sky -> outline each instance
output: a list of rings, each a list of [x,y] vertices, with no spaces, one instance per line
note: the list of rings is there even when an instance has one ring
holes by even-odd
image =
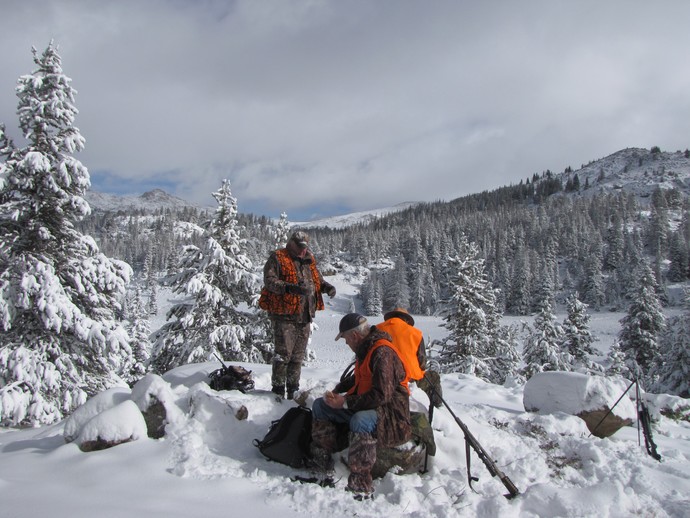
[[[690,1],[670,0],[652,5],[646,0],[572,1],[552,0],[437,1],[215,0],[31,0],[3,0],[0,21],[0,120],[18,140],[15,87],[18,76],[33,72],[32,45],[41,52],[53,39],[77,94],[78,126],[86,140],[86,149],[77,156],[90,171],[93,189],[116,194],[138,194],[157,187],[195,203],[214,206],[211,194],[228,178],[240,211],[276,217],[285,211],[293,222],[417,201],[447,200],[519,182],[548,169],[555,172],[578,167],[627,147],[658,147],[669,152],[690,147],[690,69],[686,63],[690,39]]]

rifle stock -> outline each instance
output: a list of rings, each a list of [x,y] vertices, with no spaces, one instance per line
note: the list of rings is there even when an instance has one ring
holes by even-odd
[[[463,432],[465,437],[467,456],[467,469],[468,481],[470,488],[474,491],[472,487],[472,481],[477,481],[478,477],[473,477],[470,472],[469,453],[469,448],[473,449],[482,461],[492,476],[493,477],[498,476],[501,481],[509,493],[505,498],[512,499],[520,494],[518,489],[506,474],[502,472],[466,426],[455,414],[446,401],[436,391],[432,383],[427,378],[434,392],[449,412]]]

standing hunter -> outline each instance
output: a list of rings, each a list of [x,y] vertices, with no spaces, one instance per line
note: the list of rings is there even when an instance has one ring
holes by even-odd
[[[272,365],[272,391],[280,397],[285,398],[292,399],[299,386],[302,366],[311,330],[311,325],[316,311],[324,309],[322,293],[326,293],[332,299],[336,294],[336,288],[324,280],[316,265],[316,260],[308,247],[309,237],[304,231],[297,231],[291,235],[285,247],[271,253],[264,267],[264,285],[258,305],[268,312],[272,325],[274,338],[275,352]]]

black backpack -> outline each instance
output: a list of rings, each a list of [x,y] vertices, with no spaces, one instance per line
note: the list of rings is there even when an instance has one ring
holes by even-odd
[[[302,468],[309,457],[309,449],[311,441],[311,433],[312,413],[310,409],[302,406],[291,407],[280,419],[271,423],[268,433],[260,442],[257,438],[252,442],[266,458],[296,468]]]

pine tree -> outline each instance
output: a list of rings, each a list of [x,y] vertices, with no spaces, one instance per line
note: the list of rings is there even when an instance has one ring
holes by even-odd
[[[591,344],[595,342],[589,327],[589,322],[590,318],[587,312],[587,304],[580,301],[577,297],[577,293],[573,293],[568,298],[566,302],[568,313],[563,323],[563,329],[565,334],[563,343],[564,347],[574,362],[573,367],[581,366],[588,370],[592,368],[592,362],[589,361],[589,355],[594,354]]]
[[[646,375],[653,363],[657,361],[659,354],[658,337],[665,324],[665,318],[662,312],[660,304],[656,294],[656,284],[653,273],[647,264],[642,263],[636,274],[638,280],[636,288],[633,294],[633,299],[625,317],[621,320],[622,328],[619,335],[622,350],[628,359],[634,360],[638,366],[642,369],[642,373]]]
[[[156,371],[161,373],[183,364],[213,360],[214,352],[229,361],[260,361],[262,356],[253,340],[252,331],[260,325],[256,312],[252,310],[259,289],[259,279],[253,272],[252,263],[245,254],[247,243],[241,236],[238,228],[236,199],[231,194],[229,181],[224,180],[219,191],[212,194],[219,204],[213,218],[208,223],[204,235],[204,247],[189,245],[185,247],[178,266],[178,273],[168,280],[174,292],[185,297],[169,310],[166,323],[156,332],[152,364]]]
[[[651,370],[650,377],[655,380],[653,388],[660,393],[670,393],[686,398],[690,397],[690,289],[688,289],[685,296],[686,302],[686,311],[685,315],[675,317],[669,321],[666,331],[660,339],[661,349],[659,357]]]
[[[668,280],[672,282],[682,282],[688,278],[688,249],[683,236],[682,232],[676,232],[672,234],[670,245],[670,250],[669,254],[670,258],[670,263],[667,275]]]
[[[409,285],[407,279],[407,265],[403,255],[401,253],[396,259],[395,266],[385,277],[383,304],[383,310],[388,311],[398,307],[409,308],[410,304],[410,294]]]
[[[625,355],[621,349],[620,342],[615,341],[610,348],[607,357],[609,366],[606,370],[606,375],[613,376],[619,375],[625,377],[630,377],[630,372],[626,364]]]
[[[380,278],[380,274],[378,270],[371,270],[367,279],[363,286],[362,293],[361,293],[364,305],[364,311],[367,316],[371,316],[380,315],[382,312],[382,294],[383,290]]]
[[[442,312],[449,334],[442,342],[442,349],[439,355],[439,361],[446,372],[462,372],[474,374],[488,381],[493,379],[492,366],[488,360],[494,357],[495,350],[493,340],[498,333],[500,316],[496,306],[496,292],[490,285],[484,270],[484,260],[480,258],[478,248],[462,235],[459,240],[460,254],[448,260],[448,276],[451,295]]]
[[[70,86],[71,80],[63,74],[60,57],[52,42],[40,56],[33,48],[35,71],[19,78],[17,87],[19,124],[27,143],[25,147],[13,150],[1,167],[0,248],[0,422],[16,425],[50,423],[60,420],[85,401],[88,396],[121,382],[120,377],[133,362],[127,331],[115,320],[132,271],[128,264],[110,259],[100,252],[94,240],[76,230],[75,224],[91,211],[83,196],[90,185],[89,170],[72,155],[84,148],[84,140],[74,122],[77,111],[74,105],[75,90]]]
[[[288,240],[291,225],[288,219],[287,213],[282,212],[279,220],[273,229],[272,235],[273,239],[274,249],[279,249],[284,247]]]
[[[142,299],[142,292],[141,287],[137,285],[131,302],[129,306],[130,320],[129,332],[131,339],[130,343],[133,353],[133,363],[122,377],[131,385],[140,379],[147,373],[150,360],[151,350],[151,342],[150,337],[151,333],[149,316],[149,312]]]
[[[569,359],[565,357],[561,347],[564,336],[563,328],[557,323],[550,304],[545,303],[535,318],[534,325],[526,341],[523,353],[523,359],[526,366],[524,370],[525,377],[529,379],[534,373],[546,371],[569,370]]]
[[[569,296],[567,300],[567,316],[563,323],[563,327],[565,335],[564,340],[564,344],[567,351],[573,358],[575,362],[582,364],[588,364],[588,356],[594,353],[592,346],[594,340],[589,327],[590,316],[587,312],[587,305],[582,302],[578,299],[577,292]]]

